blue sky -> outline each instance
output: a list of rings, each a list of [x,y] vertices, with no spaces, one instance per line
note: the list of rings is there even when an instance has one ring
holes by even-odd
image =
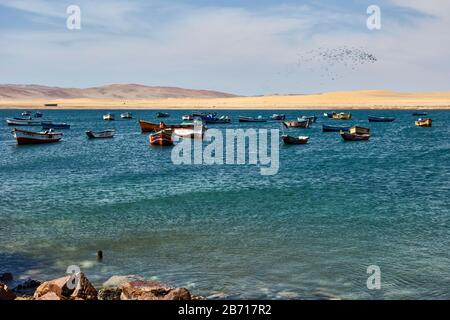
[[[132,83],[218,90],[247,95],[279,93],[303,93],[347,90],[384,89],[402,91],[449,91],[450,49],[448,31],[450,27],[450,2],[443,0],[422,0],[339,1],[335,0],[313,1],[285,0],[231,1],[193,0],[188,1],[152,0],[97,0],[0,0],[0,83],[38,84],[71,87],[85,87],[116,83]],[[382,29],[370,32],[366,26],[366,9],[371,3],[381,7]],[[81,30],[67,30],[66,25],[66,8],[73,3],[81,7]],[[355,57],[366,57],[363,53],[376,57],[376,61],[355,61]]]

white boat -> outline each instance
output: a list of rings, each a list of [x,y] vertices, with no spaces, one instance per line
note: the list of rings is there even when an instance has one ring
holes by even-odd
[[[100,139],[111,138],[114,136],[115,132],[115,130],[105,130],[107,131],[96,132],[90,131],[86,131],[86,135],[91,139]]]
[[[13,126],[41,126],[42,122],[41,120],[34,120],[22,118],[7,118],[6,121],[8,125]]]
[[[122,119],[132,119],[132,114],[129,112],[124,112],[126,113],[122,113],[121,116]]]
[[[19,145],[30,144],[40,144],[57,142],[61,140],[63,136],[63,133],[53,132],[52,130],[48,130],[43,132],[33,132],[16,129],[14,128],[12,132],[14,137]]]
[[[114,114],[109,113],[103,116],[103,120],[109,121],[113,121],[115,118]]]
[[[183,115],[182,118],[183,121],[191,121],[193,120],[193,116],[191,115]]]

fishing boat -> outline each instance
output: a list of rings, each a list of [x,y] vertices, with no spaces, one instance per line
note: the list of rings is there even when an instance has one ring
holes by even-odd
[[[348,113],[343,113],[344,112],[340,113],[333,113],[333,117],[332,118],[336,120],[350,120],[352,118],[352,114]]]
[[[283,125],[287,128],[303,128],[305,129],[310,128],[310,123],[312,123],[308,120],[303,120],[305,121],[289,121],[283,122]]]
[[[41,123],[43,123],[39,120],[32,120],[29,118],[7,118],[6,121],[9,126],[41,126]]]
[[[157,118],[165,118],[170,117],[170,114],[169,113],[161,112],[157,112],[156,115]]]
[[[92,131],[87,131],[85,132],[89,139],[100,139],[113,138],[115,133],[115,130],[107,130],[103,131],[96,132]]]
[[[283,135],[282,138],[283,142],[286,144],[292,145],[307,144],[309,140],[309,138],[310,137],[306,136],[293,137],[289,135]]]
[[[194,128],[177,128],[172,130],[174,135],[176,135],[183,138],[198,139],[203,139],[206,128],[205,126],[201,126],[199,127],[195,126]]]
[[[352,134],[368,134],[370,133],[370,129],[368,128],[358,126],[354,126],[350,128],[349,133]]]
[[[42,118],[43,117],[43,113],[39,112],[36,112],[34,115],[35,118]]]
[[[181,124],[166,124],[162,122],[157,124],[142,120],[139,120],[139,125],[140,123],[141,130],[143,133],[148,132],[155,132],[159,131],[163,129],[171,129],[184,128],[191,129],[195,128],[193,123]]]
[[[23,113],[22,111],[22,116],[26,116],[31,117],[32,113],[31,111],[24,111]]]
[[[429,114],[426,112],[416,112],[411,115],[415,116],[426,116]]]
[[[431,127],[432,125],[432,121],[433,123],[432,119],[428,118],[426,119],[419,119],[415,122],[416,126],[423,127]]]
[[[183,115],[182,118],[183,121],[192,121],[194,117],[192,116],[194,115]]]
[[[61,123],[45,122],[45,121],[41,123],[41,124],[44,130],[49,129],[70,129],[70,124],[65,123]]]
[[[391,122],[395,121],[395,118],[393,117],[386,117],[372,116],[368,116],[368,121],[371,122]]]
[[[220,118],[217,114],[213,113],[215,114],[211,114],[201,115],[200,117],[202,120],[203,121],[208,124],[226,124],[231,123],[231,119],[227,116],[220,116]]]
[[[340,132],[341,136],[344,140],[345,141],[366,141],[370,139],[370,134],[362,134],[350,133],[342,131]]]
[[[239,116],[239,122],[267,122],[267,119],[266,119],[261,116],[255,117],[257,118],[251,117]]]
[[[103,116],[103,120],[107,121],[111,121],[115,120],[115,118],[114,114],[109,113]]]
[[[272,120],[285,120],[286,118],[287,117],[283,114],[273,114],[271,117]]]
[[[42,132],[34,132],[21,130],[17,129],[12,129],[12,133],[17,142],[18,145],[33,144],[39,144],[52,143],[60,141],[63,137],[63,133],[58,133],[51,130],[46,131]]]
[[[171,130],[162,130],[150,135],[149,139],[151,145],[166,146],[171,146],[173,145],[173,141],[172,134]]]
[[[336,113],[334,112],[332,113],[324,113],[324,117],[331,118],[333,118],[333,115]]]
[[[299,117],[297,118],[299,122],[300,121],[308,120],[312,123],[316,123],[317,121],[317,117],[315,116],[301,116],[303,117]]]
[[[122,119],[132,119],[133,117],[132,118],[132,113],[128,112],[124,112],[126,113],[122,113],[121,116]]]
[[[351,127],[349,126],[337,126],[327,125],[323,125],[322,127],[322,131],[325,132],[340,132],[342,131],[347,132],[349,131]]]

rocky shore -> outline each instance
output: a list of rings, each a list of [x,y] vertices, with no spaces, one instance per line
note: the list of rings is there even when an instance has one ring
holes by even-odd
[[[0,301],[17,300],[198,300],[203,298],[191,294],[186,288],[173,288],[162,283],[154,281],[149,281],[137,276],[114,276],[104,282],[100,288],[94,287],[83,272],[73,275],[67,275],[60,278],[43,282],[31,279],[26,280],[17,285],[10,287],[13,282],[13,275],[9,273],[0,274]]]

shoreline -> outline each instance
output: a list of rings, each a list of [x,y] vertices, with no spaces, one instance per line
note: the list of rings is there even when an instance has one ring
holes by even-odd
[[[386,91],[358,91],[354,92],[333,92],[320,94],[298,95],[283,95],[216,98],[179,98],[127,100],[121,99],[89,99],[85,98],[75,99],[20,99],[0,100],[0,109],[4,110],[19,109],[77,110],[162,110],[203,110],[207,109],[222,110],[421,110],[450,110],[450,92],[406,93],[401,93]],[[45,106],[45,104],[56,104],[59,106]]]

